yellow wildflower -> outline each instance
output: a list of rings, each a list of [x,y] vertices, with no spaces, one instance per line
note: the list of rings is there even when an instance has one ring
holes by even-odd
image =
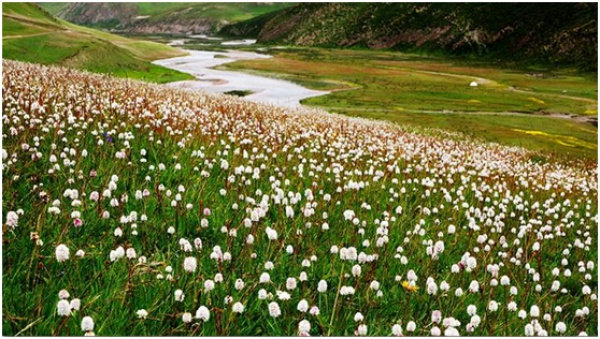
[[[407,281],[403,281],[401,284],[404,289],[410,292],[416,292],[419,288],[419,287]]]

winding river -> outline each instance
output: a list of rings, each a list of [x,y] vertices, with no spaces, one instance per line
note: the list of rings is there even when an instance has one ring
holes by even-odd
[[[300,101],[307,98],[328,94],[329,92],[308,89],[288,81],[233,71],[214,70],[213,67],[238,60],[247,60],[271,58],[271,56],[252,52],[238,51],[218,52],[206,51],[184,50],[190,54],[186,56],[153,61],[158,65],[193,75],[197,80],[180,81],[171,83],[167,85],[190,90],[202,90],[207,92],[222,93],[233,91],[249,91],[253,93],[244,97],[247,100],[283,107],[300,107]]]

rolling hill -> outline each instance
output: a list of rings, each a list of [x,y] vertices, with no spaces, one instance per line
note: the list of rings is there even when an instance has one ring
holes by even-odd
[[[522,60],[572,64],[588,69],[597,69],[597,46],[598,6],[593,3],[364,3],[304,3],[280,11],[276,14],[224,27],[222,34],[258,37],[258,42],[329,47],[364,47],[374,49],[388,48],[408,52],[461,55],[499,59]]]
[[[2,7],[3,21],[3,58],[43,64],[55,64],[82,69],[98,73],[103,73],[161,83],[179,80],[190,79],[189,75],[151,64],[150,61],[182,55],[181,51],[168,46],[156,43],[130,39],[84,27],[78,26],[54,17],[37,5],[29,3],[3,3]]]
[[[213,3],[209,2],[189,3],[154,3],[140,2],[138,3],[40,3],[40,5],[53,14],[68,21],[87,26],[103,28],[134,33],[167,33],[180,34],[185,33],[208,34],[216,32],[225,25],[250,19],[263,14],[280,10],[295,5],[291,3]]]

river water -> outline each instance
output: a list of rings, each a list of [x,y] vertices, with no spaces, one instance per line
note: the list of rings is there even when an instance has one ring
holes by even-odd
[[[197,80],[180,81],[171,83],[167,85],[188,90],[202,90],[207,92],[222,93],[236,90],[241,91],[251,91],[252,94],[245,96],[244,99],[256,102],[264,103],[282,107],[300,107],[300,101],[307,98],[328,94],[330,92],[313,90],[306,88],[288,81],[234,71],[214,70],[213,67],[238,60],[247,60],[271,58],[271,56],[252,52],[239,51],[217,52],[207,51],[185,50],[189,55],[181,57],[159,60],[152,62],[158,65],[190,74],[194,76]]]

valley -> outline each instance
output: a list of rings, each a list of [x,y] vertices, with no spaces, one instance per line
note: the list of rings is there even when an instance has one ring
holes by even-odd
[[[311,336],[504,336],[598,336],[598,138],[597,3],[43,3],[3,3],[2,118],[2,336],[202,336],[206,337]]]

